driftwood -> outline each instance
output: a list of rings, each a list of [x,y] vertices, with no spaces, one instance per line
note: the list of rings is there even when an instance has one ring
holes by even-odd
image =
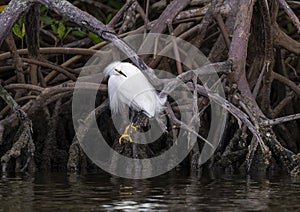
[[[286,59],[290,53],[300,54],[300,43],[282,31],[277,23],[278,9],[282,7],[298,31],[300,31],[300,22],[285,0],[256,2],[245,0],[223,1],[184,1],[174,0],[169,5],[160,4],[150,5],[148,0],[145,7],[134,0],[126,2],[107,25],[66,1],[38,0],[12,0],[0,15],[0,47],[5,39],[10,52],[1,52],[0,61],[6,61],[12,57],[13,61],[2,70],[16,69],[16,77],[3,78],[3,87],[1,87],[1,96],[13,110],[13,114],[7,113],[8,107],[3,107],[2,114],[0,145],[4,147],[3,143],[5,130],[18,125],[18,120],[21,120],[17,142],[1,154],[4,173],[11,157],[20,157],[23,149],[28,148],[26,161],[30,161],[34,152],[31,130],[31,122],[28,117],[34,120],[38,112],[43,111],[49,131],[45,139],[35,143],[44,147],[44,152],[41,153],[40,169],[46,170],[53,167],[53,154],[60,151],[56,143],[57,133],[66,134],[59,126],[59,111],[67,110],[80,69],[70,68],[85,55],[91,55],[107,42],[111,43],[130,58],[133,63],[140,68],[154,86],[162,88],[161,96],[168,95],[177,85],[171,80],[158,78],[152,69],[160,63],[166,63],[162,57],[141,57],[120,38],[129,34],[148,32],[168,33],[187,40],[200,49],[204,49],[212,62],[212,66],[222,77],[227,99],[219,96],[195,80],[195,73],[203,73],[207,67],[189,71],[184,71],[181,65],[177,62],[177,78],[187,84],[193,94],[194,104],[191,120],[199,116],[199,111],[207,107],[208,102],[199,104],[209,97],[232,115],[228,124],[236,127],[227,128],[224,138],[211,162],[213,166],[230,167],[246,164],[246,170],[251,172],[255,160],[261,159],[267,169],[275,161],[290,173],[299,174],[299,121],[299,110],[295,109],[299,101],[300,92],[299,81],[299,64],[295,67],[287,67],[286,62],[279,62]],[[39,47],[39,3],[44,5],[63,17],[103,38],[104,41],[90,48]],[[11,31],[13,24],[23,15],[25,15],[27,49],[17,49]],[[68,169],[78,172],[82,156],[75,138],[72,144],[66,144],[67,148],[58,157],[65,158],[69,147]],[[187,131],[192,132],[187,123],[182,123],[176,117],[176,106],[169,105],[166,110],[169,119],[174,125],[184,127]],[[73,54],[77,55],[59,65],[41,56],[49,54]],[[149,11],[150,7],[162,7],[163,12],[153,21],[149,21]],[[102,100],[102,105],[92,113],[98,112],[99,116],[106,111],[107,102]],[[29,64],[30,83],[24,78],[25,64]],[[143,24],[136,29],[136,17],[141,17]],[[99,90],[105,97],[106,85],[101,84]],[[298,133],[294,134],[288,130],[287,124],[293,126]],[[169,130],[169,139],[176,134],[173,128]],[[6,90],[17,91],[13,99]],[[82,85],[83,89],[95,88],[87,83]],[[287,74],[287,69],[295,72],[293,78]],[[44,74],[43,68],[51,69],[50,73]],[[82,134],[77,136],[84,136],[85,129],[79,129]],[[280,88],[286,89],[285,93],[280,92]],[[29,166],[26,162],[22,171]],[[274,98],[277,93],[281,97]],[[274,88],[274,81],[278,82]],[[145,149],[145,154],[150,154]],[[294,104],[294,108],[288,107]],[[16,102],[20,102],[21,107]]]

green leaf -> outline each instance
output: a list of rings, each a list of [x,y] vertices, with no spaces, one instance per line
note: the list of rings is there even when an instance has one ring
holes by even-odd
[[[112,7],[116,9],[120,9],[122,7],[122,3],[118,2],[119,1],[109,0],[107,4]]]
[[[89,31],[88,36],[93,42],[95,44],[99,43],[103,41],[103,39],[102,39],[98,36],[95,34],[91,32],[90,33]]]
[[[62,39],[64,36],[66,29],[65,25],[64,24],[62,19],[59,23],[57,33],[59,39]]]
[[[26,33],[25,28],[25,24],[23,22],[22,27],[21,33],[22,39],[24,37]]]
[[[105,20],[106,25],[108,23],[109,23],[113,16],[113,14],[111,13],[109,13]]]
[[[295,28],[295,27],[292,23],[288,23],[287,25],[287,29],[289,33],[290,32],[294,30]]]
[[[41,22],[45,25],[51,25],[54,21],[51,17],[47,16],[40,16],[40,18]]]
[[[40,7],[40,13],[43,13],[49,10],[48,9],[46,6],[42,5]]]
[[[57,34],[58,30],[55,24],[53,24],[55,23],[51,24],[51,28],[54,33]]]
[[[72,30],[72,28],[71,27],[67,27],[67,31],[65,33],[63,37],[63,39],[67,37],[68,35]]]
[[[81,38],[86,36],[87,35],[83,32],[76,30],[74,31],[73,31],[70,33],[74,36],[79,37]]]
[[[0,13],[5,9],[7,5],[0,5]]]
[[[16,24],[15,24],[12,29],[13,32],[17,37],[22,38],[22,34],[20,28],[20,26]]]
[[[14,25],[12,29],[13,33],[18,37],[22,39],[25,35],[25,24],[24,24],[22,19],[19,19]]]

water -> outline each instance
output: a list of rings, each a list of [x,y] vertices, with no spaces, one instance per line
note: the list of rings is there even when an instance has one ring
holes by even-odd
[[[147,211],[151,210],[156,211],[269,211],[300,211],[300,179],[279,176],[267,177],[250,177],[238,175],[223,175],[214,179],[208,178],[201,178],[201,180],[196,176],[192,176],[186,171],[173,171],[160,177],[144,180],[129,180],[111,176],[105,173],[97,174],[90,174],[82,176],[68,176],[65,174],[37,174],[34,176],[9,176],[5,179],[0,179],[0,211],[65,211],[70,210],[75,211]]]

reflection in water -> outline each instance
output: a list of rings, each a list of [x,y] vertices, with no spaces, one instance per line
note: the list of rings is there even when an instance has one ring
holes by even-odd
[[[184,171],[173,171],[162,176],[145,180],[129,180],[111,176],[105,173],[99,174],[91,174],[83,176],[68,176],[64,174],[36,174],[34,177],[30,176],[11,176],[0,180],[0,211],[7,211],[24,210],[29,211],[52,210],[115,211],[113,210],[132,211],[146,211],[153,210],[158,211],[177,210],[201,210],[206,209],[210,211],[255,210],[280,210],[284,209],[289,210],[300,210],[299,192],[300,194],[300,180],[287,178],[283,179],[279,177],[252,177],[232,175],[224,175],[219,178],[213,179],[200,179],[190,175]]]

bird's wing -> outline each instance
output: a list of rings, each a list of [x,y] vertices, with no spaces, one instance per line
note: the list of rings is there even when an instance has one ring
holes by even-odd
[[[155,115],[156,111],[156,106],[157,100],[155,90],[147,90],[149,91],[144,91],[137,94],[136,95],[132,100],[131,103],[132,107],[137,109],[138,110],[143,110],[147,116],[151,118],[152,117]]]
[[[123,110],[126,105],[138,111],[143,110],[148,117],[154,117],[155,113],[161,111],[163,107],[164,102],[159,98],[154,88],[147,79],[138,68],[129,63],[122,63],[121,71],[125,73],[125,76],[111,75],[108,82],[108,89],[110,101],[110,106],[113,113]]]
[[[122,99],[120,98],[122,95],[119,91],[119,86],[122,82],[122,80],[120,77],[112,75],[109,79],[108,84],[108,91],[110,103],[110,109],[112,110],[113,114],[123,111],[125,106],[126,102],[122,101]]]
[[[147,116],[152,117],[153,117],[156,112],[161,111],[162,106],[163,104],[161,100],[159,98],[154,88],[149,82],[145,76],[140,72],[136,73],[136,74],[129,76],[126,80],[122,81],[122,83],[119,88],[120,96],[121,99],[129,106],[136,110],[141,110],[145,111]]]

